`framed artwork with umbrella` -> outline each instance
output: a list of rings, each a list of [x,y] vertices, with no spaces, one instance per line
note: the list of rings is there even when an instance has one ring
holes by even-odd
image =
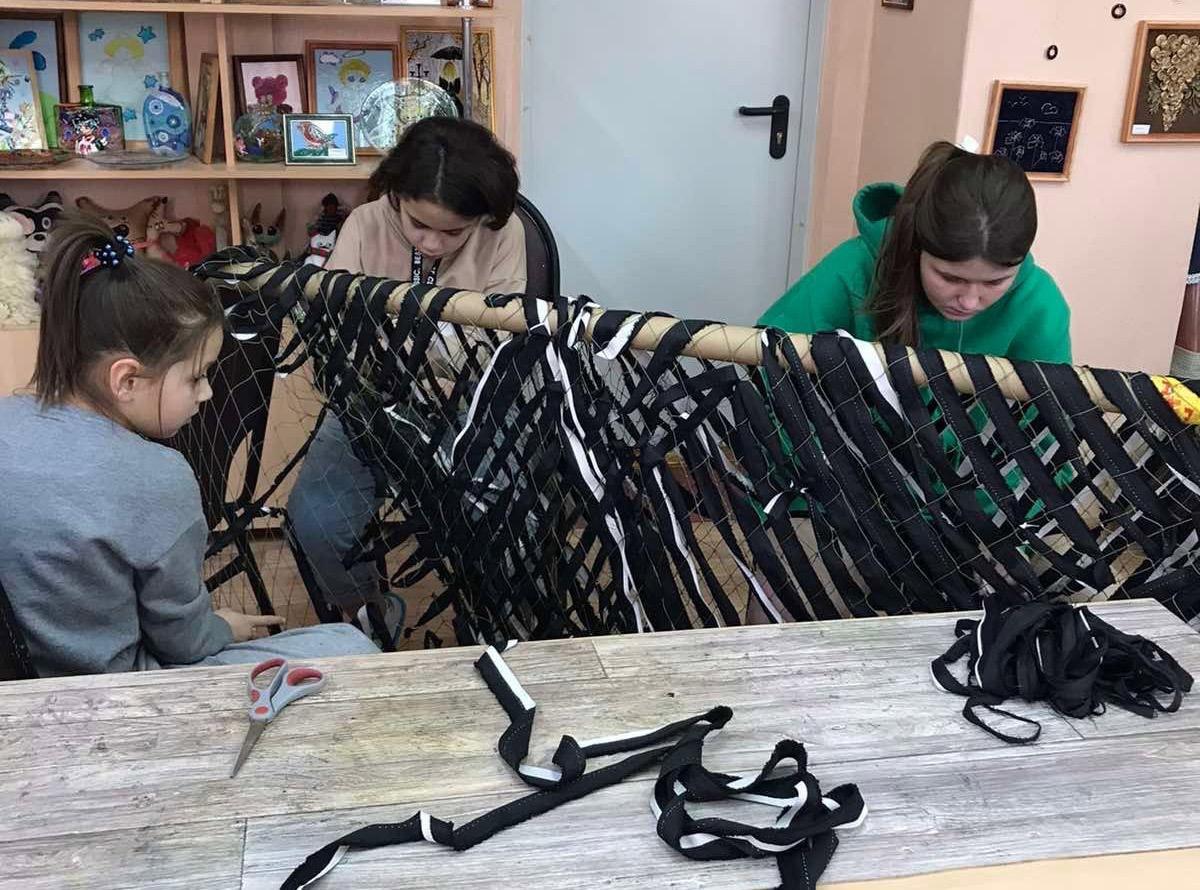
[[[402,37],[403,56],[403,69],[407,77],[427,80],[437,85],[450,94],[462,115],[462,91],[464,71],[462,32],[458,29],[405,30]],[[492,29],[477,29],[473,34],[472,71],[473,120],[492,130],[496,130],[494,93],[495,87],[494,54],[494,37]]]

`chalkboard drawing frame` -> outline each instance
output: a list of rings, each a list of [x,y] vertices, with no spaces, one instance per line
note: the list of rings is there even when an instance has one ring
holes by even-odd
[[[1015,121],[1003,120],[1010,99],[1021,93],[1053,93],[1070,95],[1075,103],[1070,123],[1040,120],[1040,108],[1035,108],[1021,124],[1033,137],[1028,144],[1015,146],[1020,153],[1011,157],[1026,173],[1030,180],[1064,182],[1068,181],[1079,134],[1079,128],[1086,91],[1086,86],[1003,81],[997,80],[993,86],[988,116],[988,130],[983,145],[987,153],[1008,156],[1012,145],[1005,143],[1013,137]],[[1034,169],[1039,157],[1047,161],[1044,169]],[[1051,160],[1056,155],[1061,155],[1061,160]],[[1027,150],[1032,145],[1036,154]],[[1065,128],[1065,133],[1058,132]]]
[[[1182,89],[1182,97],[1178,92],[1170,111],[1163,106],[1163,85],[1151,70],[1152,52],[1161,37],[1168,40],[1171,35],[1179,35],[1193,45],[1189,48],[1190,59],[1195,60],[1195,43],[1200,40],[1200,22],[1168,22],[1140,21],[1121,132],[1122,141],[1128,143],[1167,143],[1200,141],[1200,70],[1196,71],[1189,82],[1174,84]],[[1185,77],[1194,68],[1183,67]],[[1175,65],[1172,70],[1179,73],[1182,67]]]

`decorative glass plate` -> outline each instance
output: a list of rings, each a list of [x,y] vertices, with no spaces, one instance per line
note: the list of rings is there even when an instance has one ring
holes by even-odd
[[[422,119],[435,116],[459,117],[458,109],[450,94],[435,84],[422,79],[407,78],[378,85],[364,100],[358,118],[358,126],[371,146],[385,153],[393,148],[408,127]]]
[[[136,169],[141,170],[163,168],[184,160],[190,155],[182,154],[176,157],[155,154],[148,151],[128,150],[119,151],[104,151],[94,152],[84,156],[89,161],[100,166],[119,169]]]

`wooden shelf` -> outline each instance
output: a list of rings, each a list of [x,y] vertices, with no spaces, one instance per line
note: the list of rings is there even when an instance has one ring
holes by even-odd
[[[350,17],[383,17],[421,19],[459,19],[469,17],[473,19],[493,19],[502,16],[495,8],[477,8],[463,9],[458,7],[299,3],[237,3],[189,2],[182,0],[175,2],[139,2],[135,0],[16,0],[5,9],[56,12],[65,11],[141,12],[152,10],[156,12],[234,15],[256,15]]]
[[[225,171],[219,178],[227,178],[243,180],[364,180],[370,177],[378,165],[381,158],[376,156],[361,159],[356,165],[287,165],[280,163],[267,164],[263,163],[237,162],[231,172],[223,166],[213,165],[214,169]]]
[[[54,167],[32,170],[0,169],[0,180],[279,180],[283,181],[366,180],[378,165],[380,157],[369,157],[352,166],[336,166],[265,164],[238,162],[231,168],[222,163],[206,165],[193,156],[187,160],[161,168],[142,170],[117,169],[102,167],[82,158],[73,159]]]

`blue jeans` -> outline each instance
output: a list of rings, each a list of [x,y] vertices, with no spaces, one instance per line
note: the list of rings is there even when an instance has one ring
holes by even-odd
[[[349,439],[340,421],[330,412],[321,424],[300,469],[296,482],[287,502],[287,508],[297,540],[308,560],[326,601],[345,610],[356,609],[362,604],[379,600],[378,573],[372,560],[357,563],[348,570],[343,565],[343,560],[360,540],[367,525],[381,505],[372,473],[353,453]]]

